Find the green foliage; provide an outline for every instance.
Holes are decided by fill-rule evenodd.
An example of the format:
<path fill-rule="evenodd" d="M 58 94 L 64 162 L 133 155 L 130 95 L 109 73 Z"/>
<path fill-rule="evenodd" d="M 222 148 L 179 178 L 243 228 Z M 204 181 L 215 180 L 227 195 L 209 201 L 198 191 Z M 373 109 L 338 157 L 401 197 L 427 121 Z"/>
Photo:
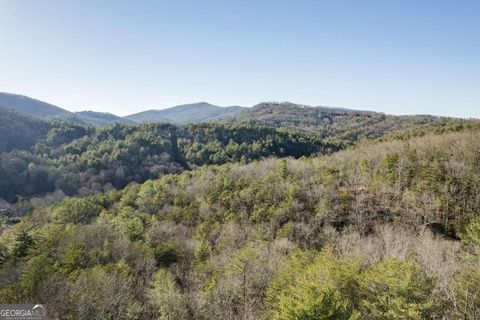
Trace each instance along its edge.
<path fill-rule="evenodd" d="M 115 188 L 120 189 L 132 182 L 139 183 L 171 173 L 176 173 L 196 166 L 237 162 L 246 163 L 270 156 L 298 158 L 315 154 L 327 154 L 353 145 L 364 139 L 372 139 L 395 133 L 391 139 L 405 139 L 431 132 L 444 133 L 480 128 L 478 121 L 471 121 L 423 116 L 404 117 L 386 116 L 382 114 L 355 111 L 308 108 L 287 104 L 270 104 L 266 103 L 248 110 L 229 123 L 204 123 L 181 126 L 157 123 L 137 125 L 115 124 L 105 128 L 91 128 L 68 122 L 54 121 L 46 122 L 31 118 L 0 108 L 2 129 L 0 136 L 5 137 L 0 143 L 0 196 L 12 203 L 19 196 L 34 196 L 59 190 L 70 196 L 90 194 Z M 420 132 L 397 133 L 411 128 L 417 128 Z"/>
<path fill-rule="evenodd" d="M 48 133 L 44 143 L 51 146 L 56 146 L 68 143 L 74 140 L 82 137 L 90 133 L 90 130 L 85 127 L 79 125 L 75 125 L 71 123 L 58 122 Z"/>
<path fill-rule="evenodd" d="M 129 239 L 133 241 L 143 240 L 145 237 L 145 225 L 147 222 L 148 217 L 146 217 L 136 212 L 134 208 L 126 206 L 122 208 L 117 211 L 113 211 L 109 213 L 106 212 L 100 216 L 100 219 L 107 223 L 111 223 L 121 232 Z"/>
<path fill-rule="evenodd" d="M 297 279 L 299 272 L 302 272 L 314 260 L 315 256 L 314 252 L 296 250 L 291 253 L 288 260 L 270 284 L 266 291 L 265 302 L 267 309 L 267 316 L 271 318 L 275 315 L 278 310 L 280 299 Z"/>
<path fill-rule="evenodd" d="M 0 243 L 0 268 L 4 264 L 8 257 L 8 250 L 6 246 Z"/>
<path fill-rule="evenodd" d="M 75 198 L 66 201 L 56 207 L 53 212 L 53 218 L 61 222 L 66 223 L 83 224 L 87 224 L 100 214 L 102 207 L 98 204 L 94 202 L 89 199 L 79 198 Z"/>
<path fill-rule="evenodd" d="M 89 257 L 87 252 L 83 246 L 79 244 L 70 244 L 65 250 L 59 261 L 59 269 L 62 273 L 69 274 L 79 269 L 82 269 L 90 265 Z"/>
<path fill-rule="evenodd" d="M 279 163 L 279 172 L 281 178 L 286 179 L 288 175 L 287 162 L 285 159 L 282 159 Z"/>
<path fill-rule="evenodd" d="M 238 251 L 233 257 L 229 265 L 227 266 L 226 271 L 231 274 L 239 274 L 243 275 L 247 273 L 250 263 L 259 258 L 259 254 L 257 249 L 249 246 L 246 246 Z"/>
<path fill-rule="evenodd" d="M 462 241 L 465 246 L 469 249 L 469 251 L 479 256 L 480 256 L 480 218 L 477 218 L 470 222 L 462 236 Z"/>
<path fill-rule="evenodd" d="M 143 182 L 149 179 L 158 178 L 169 173 L 176 173 L 192 167 L 211 164 L 222 164 L 230 162 L 249 162 L 274 155 L 282 157 L 298 157 L 327 152 L 332 147 L 321 138 L 259 125 L 243 124 L 233 125 L 206 123 L 179 127 L 169 124 L 144 124 L 137 126 L 115 124 L 105 128 L 88 128 L 64 122 L 48 124 L 43 131 L 49 131 L 36 137 L 36 145 L 28 150 L 0 154 L 0 196 L 11 202 L 18 196 L 30 196 L 53 191 L 59 189 L 68 195 L 88 194 L 123 187 L 132 182 Z"/>
<path fill-rule="evenodd" d="M 370 170 L 368 160 L 366 159 L 362 159 L 359 163 L 359 165 L 360 173 L 365 176 L 366 176 L 370 174 Z"/>
<path fill-rule="evenodd" d="M 426 275 L 419 266 L 412 261 L 401 261 L 393 259 L 387 259 L 364 271 L 360 279 L 360 288 L 359 293 L 361 296 L 360 306 L 367 319 L 383 319 L 387 320 L 400 319 L 417 319 L 417 320 L 434 318 L 434 311 L 439 304 L 433 294 L 434 286 L 434 279 Z"/>
<path fill-rule="evenodd" d="M 480 259 L 477 258 L 474 262 L 469 262 L 467 266 L 461 270 L 459 277 L 456 280 L 454 284 L 455 294 L 457 305 L 457 311 L 458 319 L 472 320 L 477 319 L 480 315 Z"/>
<path fill-rule="evenodd" d="M 277 234 L 277 238 L 282 238 L 293 239 L 294 233 L 294 224 L 290 221 L 282 226 L 278 231 Z"/>
<path fill-rule="evenodd" d="M 158 320 L 179 320 L 188 319 L 188 315 L 185 298 L 178 288 L 172 275 L 164 269 L 160 269 L 154 274 L 151 285 L 151 288 L 148 292 L 149 301 L 158 309 Z"/>
<path fill-rule="evenodd" d="M 398 167 L 399 157 L 397 153 L 393 153 L 387 155 L 384 160 L 382 174 L 384 175 L 387 182 L 392 185 L 397 181 L 397 174 Z"/>
<path fill-rule="evenodd" d="M 436 118 L 432 116 L 395 116 L 372 112 L 319 107 L 307 107 L 290 103 L 264 102 L 236 115 L 227 121 L 233 123 L 246 122 L 260 124 L 265 124 L 281 128 L 294 128 L 303 132 L 324 137 L 335 145 L 347 147 L 366 139 L 374 139 L 378 138 L 386 140 L 391 139 L 405 140 L 415 137 L 422 136 L 429 132 L 442 133 L 455 132 L 474 127 L 479 128 L 479 122 L 475 120 L 469 120 L 446 118 Z"/>
<path fill-rule="evenodd" d="M 25 257 L 28 253 L 30 248 L 35 244 L 35 240 L 34 239 L 28 230 L 24 227 L 23 227 L 21 228 L 20 228 L 15 236 L 12 251 L 12 256 L 17 259 L 19 259 Z"/>
<path fill-rule="evenodd" d="M 211 249 L 207 242 L 205 241 L 200 241 L 195 251 L 195 259 L 197 263 L 202 263 L 206 261 L 207 261 L 211 254 Z"/>
<path fill-rule="evenodd" d="M 280 280 L 284 286 L 274 285 L 275 290 L 271 289 L 268 293 L 271 296 L 275 294 L 276 298 L 270 297 L 269 299 L 274 302 L 272 306 L 273 310 L 273 318 L 281 320 L 310 319 L 340 320 L 345 319 L 351 320 L 360 318 L 360 314 L 355 308 L 353 299 L 357 286 L 357 276 L 359 272 L 359 263 L 353 260 L 347 261 L 341 261 L 334 258 L 332 252 L 328 250 L 324 250 L 305 268 L 297 264 L 297 268 L 290 266 L 287 270 L 287 276 L 291 275 L 290 281 L 285 281 L 285 276 L 280 275 Z"/>
<path fill-rule="evenodd" d="M 406 162 L 405 169 L 406 173 L 405 174 L 406 182 L 407 186 L 410 186 L 412 182 L 418 174 L 419 168 L 419 161 L 417 152 L 409 147 L 408 152 L 407 160 Z"/>
<path fill-rule="evenodd" d="M 53 262 L 44 252 L 44 254 L 31 258 L 28 262 L 28 267 L 27 272 L 25 272 L 17 282 L 8 285 L 0 289 L 0 303 L 25 303 L 25 301 L 31 301 L 36 297 L 41 297 L 43 288 L 42 287 L 49 274 L 53 273 L 52 262 Z"/>
<path fill-rule="evenodd" d="M 445 173 L 443 167 L 444 160 L 443 160 L 441 155 L 439 153 L 431 155 L 428 160 L 426 164 L 422 169 L 421 174 L 423 185 L 432 190 L 439 191 L 444 181 L 445 177 Z"/>
<path fill-rule="evenodd" d="M 360 261 L 350 259 L 342 260 L 335 257 L 330 249 L 325 249 L 313 258 L 309 254 L 295 255 L 274 280 L 267 291 L 266 303 L 269 308 L 269 315 L 276 319 L 425 319 L 434 318 L 439 305 L 433 293 L 435 283 L 433 278 L 427 276 L 415 262 L 386 259 L 371 267 L 362 270 Z"/>
<path fill-rule="evenodd" d="M 54 314 L 66 319 L 152 319 L 156 318 L 233 319 L 478 319 L 478 265 L 480 194 L 477 189 L 480 182 L 478 131 L 438 135 L 431 134 L 405 142 L 396 140 L 364 146 L 328 156 L 297 160 L 268 159 L 253 162 L 254 154 L 246 154 L 248 164 L 230 164 L 208 166 L 175 174 L 160 173 L 161 178 L 125 188 L 80 198 L 69 198 L 51 206 L 36 199 L 31 201 L 37 208 L 15 225 L 17 218 L 10 208 L 32 210 L 23 202 L 13 205 L 3 202 L 5 218 L 0 237 L 0 301 L 36 301 L 47 304 Z M 66 152 L 75 157 L 62 160 L 71 165 L 88 153 L 82 160 L 102 169 L 89 168 L 93 184 L 101 185 L 110 179 L 109 164 L 129 163 L 123 168 L 125 176 L 138 174 L 129 161 L 140 154 L 153 155 L 173 147 L 166 134 L 168 127 L 153 125 L 144 129 L 121 126 L 94 131 L 102 152 L 90 148 L 89 137 L 76 140 Z M 237 151 L 247 145 L 261 154 L 262 143 L 252 142 L 248 134 L 260 129 L 240 128 L 235 134 L 230 126 L 201 125 L 192 127 L 201 137 L 207 131 L 208 139 L 195 138 L 193 143 L 186 141 L 185 127 L 176 129 L 179 162 L 184 148 L 216 141 L 223 149 L 199 149 L 201 158 L 210 163 L 210 155 L 221 155 L 226 162 L 238 157 Z M 23 164 L 11 159 L 1 164 L 13 168 L 25 166 L 33 173 L 41 166 L 34 161 Z M 115 162 L 109 162 L 110 150 L 118 151 Z M 150 154 L 147 148 L 153 144 L 159 147 Z M 262 146 L 268 149 L 274 138 Z M 397 229 L 386 233 L 393 224 Z"/>
<path fill-rule="evenodd" d="M 464 263 L 458 277 L 454 283 L 455 296 L 456 300 L 457 314 L 459 319 L 477 319 L 480 315 L 480 219 L 476 218 L 469 223 L 462 235 L 462 241 L 463 245 L 466 250 L 466 254 L 463 258 Z"/>

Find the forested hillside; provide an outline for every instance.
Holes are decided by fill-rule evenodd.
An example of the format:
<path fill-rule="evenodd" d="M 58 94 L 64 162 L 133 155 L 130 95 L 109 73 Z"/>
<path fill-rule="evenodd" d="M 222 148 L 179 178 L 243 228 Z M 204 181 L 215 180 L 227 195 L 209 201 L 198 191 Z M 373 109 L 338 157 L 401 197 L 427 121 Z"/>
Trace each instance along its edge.
<path fill-rule="evenodd" d="M 5 111 L 14 111 L 21 115 L 46 121 L 50 120 L 67 121 L 81 125 L 104 126 L 116 123 L 133 123 L 133 122 L 114 115 L 106 113 L 89 111 L 77 112 L 71 112 L 52 104 L 22 95 L 0 92 L 0 106 L 3 107 L 0 111 L 0 119 L 2 119 Z"/>
<path fill-rule="evenodd" d="M 0 0 L 0 90 L 30 94 L 0 93 L 0 320 L 480 320 L 480 0 L 454 1 L 320 1 L 316 0 L 208 1 L 38 1 Z"/>
<path fill-rule="evenodd" d="M 0 106 L 0 153 L 11 151 L 13 149 L 25 149 L 37 143 L 40 139 L 44 139 L 51 127 L 50 123 L 33 117 L 28 116 Z M 21 137 L 18 136 L 20 132 Z"/>
<path fill-rule="evenodd" d="M 0 92 L 0 105 L 10 109 L 14 109 L 15 111 L 40 117 L 71 119 L 75 118 L 74 114 L 57 106 L 35 99 L 22 95 Z"/>
<path fill-rule="evenodd" d="M 126 116 L 125 118 L 134 122 L 139 123 L 165 122 L 181 124 L 201 122 L 217 120 L 229 116 L 239 113 L 246 108 L 238 106 L 222 107 L 217 106 L 204 102 L 198 102 L 200 103 L 195 103 L 176 106 L 160 110 L 149 110 Z"/>
<path fill-rule="evenodd" d="M 261 103 L 238 114 L 228 119 L 230 123 L 241 123 L 250 122 L 279 127 L 288 127 L 303 131 L 304 133 L 316 135 L 329 140 L 333 143 L 350 146 L 364 139 L 374 139 L 387 135 L 412 130 L 430 130 L 434 128 L 441 128 L 449 123 L 464 122 L 460 119 L 443 118 L 427 115 L 403 116 L 386 115 L 382 113 L 367 111 L 360 111 L 349 109 L 322 107 L 312 107 L 289 103 L 273 103 Z"/>
<path fill-rule="evenodd" d="M 10 202 L 16 202 L 27 196 L 33 196 L 58 191 L 68 195 L 85 195 L 100 191 L 107 191 L 113 188 L 122 188 L 132 182 L 139 182 L 207 164 L 221 164 L 229 162 L 248 162 L 265 157 L 276 156 L 282 157 L 291 156 L 296 158 L 319 153 L 326 153 L 337 150 L 337 146 L 325 143 L 321 139 L 290 131 L 255 125 L 236 125 L 202 124 L 179 127 L 168 124 L 146 124 L 137 126 L 117 125 L 97 129 L 66 123 L 48 123 L 38 122 L 50 129 L 45 135 L 45 130 L 24 143 L 30 146 L 36 138 L 36 144 L 27 150 L 15 150 L 0 155 L 0 197 Z M 8 146 L 22 140 L 18 135 L 23 132 L 21 128 L 15 128 L 17 135 L 4 137 Z M 26 131 L 36 127 L 33 123 Z"/>
<path fill-rule="evenodd" d="M 28 115 L 48 120 L 48 119 L 67 120 L 79 124 L 90 125 L 98 127 L 102 127 L 117 123 L 124 124 L 152 123 L 163 122 L 181 124 L 194 123 L 217 120 L 238 113 L 247 108 L 237 106 L 221 107 L 204 102 L 195 103 L 180 105 L 159 110 L 148 110 L 122 117 L 109 113 L 90 111 L 71 112 L 62 108 L 40 100 L 17 94 L 7 93 L 0 92 L 0 106 Z"/>
<path fill-rule="evenodd" d="M 48 311 L 53 319 L 320 319 L 477 319 L 480 311 L 480 219 L 480 133 L 477 129 L 443 134 L 428 133 L 422 137 L 371 143 L 327 156 L 296 159 L 268 159 L 246 164 L 233 163 L 166 175 L 159 179 L 84 198 L 71 198 L 48 208 L 38 209 L 14 227 L 5 230 L 0 239 L 0 303 L 40 302 L 49 306 Z M 88 146 L 93 138 L 100 151 L 108 145 L 137 143 L 136 155 L 141 150 L 145 132 L 128 127 L 117 126 L 62 147 L 81 161 L 104 161 Z M 198 130 L 215 136 L 217 127 L 203 125 L 184 128 L 191 135 Z M 159 149 L 169 147 L 169 139 L 157 137 Z M 158 136 L 165 137 L 161 131 L 174 127 L 154 126 Z M 109 149 L 101 153 L 113 157 L 114 150 Z M 179 137 L 178 151 L 190 144 L 183 144 Z M 233 137 L 232 128 L 221 127 Z M 249 133 L 258 129 L 239 127 Z"/>
<path fill-rule="evenodd" d="M 0 303 L 45 303 L 52 319 L 270 319 L 283 320 L 314 319 L 343 320 L 362 319 L 477 319 L 480 312 L 480 189 L 480 121 L 419 116 L 402 117 L 340 109 L 313 108 L 287 104 L 262 104 L 223 122 L 179 125 L 160 123 L 103 125 L 116 118 L 109 114 L 85 113 L 98 127 L 64 121 L 39 118 L 4 108 L 0 109 Z"/>
<path fill-rule="evenodd" d="M 378 137 L 385 139 L 407 139 L 412 136 L 420 136 L 429 132 L 457 131 L 479 126 L 479 121 L 443 118 L 430 121 L 407 117 L 403 125 L 399 117 L 366 123 L 358 127 L 354 136 L 348 134 L 351 124 L 366 119 L 363 115 L 356 120 L 349 115 L 318 131 L 305 131 L 301 122 L 295 122 L 299 127 L 284 126 L 276 127 L 269 126 L 260 121 L 235 124 L 212 123 L 177 126 L 171 124 L 113 125 L 102 128 L 95 128 L 63 121 L 43 120 L 6 109 L 0 109 L 0 122 L 3 132 L 0 146 L 4 152 L 0 154 L 0 197 L 10 202 L 17 202 L 26 197 L 37 196 L 56 191 L 69 195 L 85 195 L 114 188 L 121 189 L 131 182 L 140 183 L 148 179 L 158 178 L 165 174 L 174 173 L 204 165 L 237 162 L 245 163 L 265 157 L 298 157 L 329 153 L 347 148 L 363 139 Z M 404 128 L 404 130 L 382 130 L 384 125 L 394 128 Z M 294 119 L 302 119 L 301 115 L 295 113 Z M 299 106 L 293 106 L 296 111 Z"/>
<path fill-rule="evenodd" d="M 74 113 L 79 116 L 84 123 L 98 127 L 102 127 L 110 125 L 115 123 L 126 124 L 134 124 L 134 122 L 124 118 L 115 115 L 110 113 L 99 112 L 91 111 L 82 111 Z"/>

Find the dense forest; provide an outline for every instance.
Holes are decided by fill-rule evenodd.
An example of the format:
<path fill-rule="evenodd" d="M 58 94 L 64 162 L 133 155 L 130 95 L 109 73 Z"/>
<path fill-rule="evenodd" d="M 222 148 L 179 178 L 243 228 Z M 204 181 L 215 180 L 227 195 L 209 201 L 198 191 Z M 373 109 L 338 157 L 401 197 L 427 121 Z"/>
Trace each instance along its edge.
<path fill-rule="evenodd" d="M 0 0 L 0 91 L 0 112 L 0 320 L 480 320 L 480 1 L 319 1 L 311 0 L 295 1 L 34 1 Z"/>
<path fill-rule="evenodd" d="M 3 136 L 8 152 L 0 154 L 0 197 L 9 202 L 17 202 L 26 196 L 36 196 L 57 191 L 69 195 L 85 195 L 114 188 L 119 189 L 132 182 L 139 182 L 203 165 L 233 162 L 247 162 L 269 156 L 291 156 L 296 158 L 319 153 L 326 153 L 338 150 L 339 146 L 324 142 L 319 138 L 288 130 L 249 124 L 228 125 L 224 124 L 193 124 L 180 127 L 170 124 L 114 125 L 103 128 L 86 127 L 66 122 L 46 122 L 22 117 L 23 122 L 6 120 L 10 125 L 4 128 L 9 132 L 25 132 L 24 136 L 20 138 L 11 134 Z M 27 128 L 38 128 L 33 131 Z"/>
<path fill-rule="evenodd" d="M 120 189 L 133 182 L 139 183 L 171 173 L 176 173 L 204 165 L 238 162 L 245 163 L 267 157 L 292 157 L 296 158 L 318 154 L 327 154 L 353 146 L 362 141 L 375 138 L 390 139 L 406 139 L 412 136 L 420 136 L 428 132 L 456 131 L 480 126 L 478 121 L 446 118 L 420 117 L 402 117 L 386 116 L 376 113 L 346 111 L 337 119 L 335 109 L 329 111 L 329 117 L 335 120 L 329 125 L 302 130 L 310 114 L 304 114 L 298 110 L 314 110 L 293 105 L 284 117 L 297 120 L 293 122 L 297 127 L 281 122 L 274 124 L 261 120 L 243 122 L 239 120 L 232 123 L 204 123 L 181 125 L 155 123 L 136 125 L 116 124 L 101 128 L 97 128 L 64 121 L 38 118 L 4 108 L 0 109 L 1 140 L 0 149 L 0 197 L 10 203 L 18 203 L 26 199 L 53 193 L 69 195 L 88 195 L 96 192 Z M 279 105 L 275 115 L 284 109 L 284 105 Z"/>
<path fill-rule="evenodd" d="M 0 153 L 8 152 L 14 149 L 25 149 L 37 143 L 40 139 L 45 138 L 48 132 L 52 128 L 50 122 L 44 121 L 34 117 L 20 114 L 14 111 L 0 106 Z"/>
<path fill-rule="evenodd" d="M 398 116 L 369 111 L 362 111 L 338 108 L 305 106 L 286 102 L 281 103 L 275 102 L 264 102 L 224 120 L 228 123 L 254 123 L 276 127 L 293 128 L 307 134 L 319 136 L 334 144 L 346 147 L 354 145 L 360 141 L 368 139 L 375 139 L 396 134 L 403 134 L 407 131 L 417 135 L 432 131 L 443 131 L 449 128 L 468 126 L 478 126 L 478 121 L 427 115 Z"/>
<path fill-rule="evenodd" d="M 327 320 L 356 319 L 480 319 L 480 144 L 480 121 L 422 116 L 397 117 L 370 112 L 266 103 L 217 122 L 177 125 L 166 123 L 118 124 L 96 127 L 60 119 L 42 118 L 1 107 L 0 116 L 0 303 L 44 303 L 51 319 L 226 319 Z M 110 115 L 89 113 L 92 118 L 110 120 Z"/>
<path fill-rule="evenodd" d="M 258 160 L 248 164 L 234 163 L 207 166 L 174 174 L 167 174 L 158 179 L 82 198 L 68 198 L 52 206 L 38 208 L 14 227 L 5 229 L 0 239 L 0 303 L 40 302 L 46 304 L 52 318 L 73 319 L 476 319 L 480 316 L 480 189 L 480 130 L 468 129 L 460 132 L 428 133 L 421 137 L 388 139 L 382 142 L 365 143 L 354 149 L 318 157 Z M 210 132 L 218 129 L 208 125 L 190 127 L 190 134 L 199 130 Z M 89 146 L 90 137 L 73 143 L 79 151 Z M 194 145 L 179 138 L 178 150 Z M 108 135 L 93 135 L 96 142 L 108 141 Z"/>

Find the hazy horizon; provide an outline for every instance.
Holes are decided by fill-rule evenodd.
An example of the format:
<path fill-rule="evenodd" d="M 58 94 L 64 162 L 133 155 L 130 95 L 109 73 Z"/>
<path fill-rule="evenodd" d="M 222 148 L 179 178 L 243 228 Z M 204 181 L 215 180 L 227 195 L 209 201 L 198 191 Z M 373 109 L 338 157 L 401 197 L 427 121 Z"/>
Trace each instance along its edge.
<path fill-rule="evenodd" d="M 303 106 L 314 107 L 319 107 L 337 109 L 347 109 L 361 111 L 369 111 L 381 113 L 384 113 L 388 115 L 402 116 L 417 115 L 446 116 L 442 114 L 416 113 L 405 114 L 401 113 L 386 113 L 380 110 L 362 109 L 352 107 L 336 106 L 330 106 L 319 104 L 314 105 L 310 105 L 299 103 L 292 101 L 276 101 L 272 100 L 268 101 L 261 101 L 253 105 L 249 106 L 242 106 L 237 104 L 223 105 L 218 105 L 214 103 L 207 101 L 200 101 L 188 102 L 176 105 L 159 108 L 154 107 L 150 108 L 139 108 L 138 111 L 126 114 L 120 114 L 118 113 L 90 108 L 75 110 L 43 100 L 24 94 L 10 92 L 0 91 L 0 93 L 12 94 L 17 95 L 24 96 L 44 102 L 55 106 L 71 112 L 92 112 L 109 113 L 117 116 L 124 117 L 130 116 L 135 114 L 144 112 L 149 111 L 158 111 L 181 106 L 205 103 L 213 105 L 217 107 L 225 108 L 232 107 L 236 107 L 249 108 L 253 107 L 258 104 L 265 103 L 290 103 Z M 450 116 L 454 118 L 475 119 L 480 118 L 480 117 L 462 117 Z"/>
<path fill-rule="evenodd" d="M 0 40 L 3 45 L 0 54 L 0 91 L 24 95 L 56 105 L 71 111 L 89 110 L 112 113 L 123 116 L 151 109 L 159 109 L 200 101 L 222 106 L 238 105 L 248 107 L 264 101 L 286 101 L 314 106 L 320 105 L 381 112 L 388 114 L 428 114 L 472 118 L 480 115 L 480 2 L 418 1 L 389 2 L 375 1 L 356 2 L 352 1 L 261 1 L 155 2 L 101 1 L 64 2 L 52 1 L 17 1 L 1 0 L 0 5 L 0 20 L 5 27 L 0 29 Z"/>

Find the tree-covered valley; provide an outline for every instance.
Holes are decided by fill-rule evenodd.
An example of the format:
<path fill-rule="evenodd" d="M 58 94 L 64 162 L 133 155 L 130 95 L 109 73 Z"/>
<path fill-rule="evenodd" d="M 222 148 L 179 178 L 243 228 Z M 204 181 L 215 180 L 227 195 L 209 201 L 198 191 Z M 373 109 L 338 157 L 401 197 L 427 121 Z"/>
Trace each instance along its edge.
<path fill-rule="evenodd" d="M 480 315 L 480 129 L 479 121 L 425 116 L 396 117 L 366 112 L 306 108 L 285 104 L 265 104 L 215 122 L 186 124 L 158 123 L 132 124 L 118 123 L 100 127 L 58 119 L 38 117 L 6 108 L 0 110 L 1 138 L 0 181 L 0 303 L 41 303 L 47 306 L 50 319 L 265 319 L 288 320 L 319 319 L 478 319 Z"/>
<path fill-rule="evenodd" d="M 57 195 L 86 195 L 113 189 L 120 189 L 133 182 L 139 183 L 171 173 L 176 173 L 205 165 L 240 162 L 244 164 L 252 161 L 270 157 L 299 157 L 328 154 L 351 147 L 362 141 L 377 139 L 406 139 L 412 136 L 421 136 L 428 132 L 438 132 L 456 131 L 479 126 L 479 121 L 427 116 L 388 116 L 378 113 L 338 109 L 312 108 L 287 103 L 281 104 L 266 103 L 258 105 L 239 114 L 238 118 L 226 118 L 218 122 L 198 123 L 179 125 L 168 123 L 149 123 L 135 124 L 115 123 L 101 127 L 49 117 L 39 117 L 34 113 L 20 112 L 13 108 L 0 107 L 0 198 L 10 203 L 28 203 L 24 200 L 57 192 Z M 276 122 L 265 120 L 266 114 Z"/>
<path fill-rule="evenodd" d="M 256 1 L 82 0 L 0 0 L 0 320 L 480 320 L 480 0 L 443 1 L 267 0 Z"/>
<path fill-rule="evenodd" d="M 308 135 L 291 130 L 251 124 L 220 124 L 206 123 L 181 126 L 163 123 L 142 124 L 137 126 L 117 124 L 102 128 L 96 128 L 60 121 L 48 122 L 18 115 L 13 119 L 5 117 L 5 125 L 2 130 L 17 133 L 12 135 L 4 134 L 4 150 L 9 151 L 0 154 L 0 197 L 11 203 L 20 201 L 25 197 L 36 196 L 57 191 L 69 195 L 85 195 L 114 188 L 119 189 L 133 182 L 141 183 L 149 179 L 157 178 L 169 173 L 174 173 L 204 165 L 238 162 L 246 163 L 250 161 L 273 156 L 284 157 L 289 156 L 297 158 L 319 153 L 323 154 L 339 150 L 341 146 L 326 142 L 318 137 Z M 18 132 L 25 132 L 25 136 L 18 138 Z"/>

